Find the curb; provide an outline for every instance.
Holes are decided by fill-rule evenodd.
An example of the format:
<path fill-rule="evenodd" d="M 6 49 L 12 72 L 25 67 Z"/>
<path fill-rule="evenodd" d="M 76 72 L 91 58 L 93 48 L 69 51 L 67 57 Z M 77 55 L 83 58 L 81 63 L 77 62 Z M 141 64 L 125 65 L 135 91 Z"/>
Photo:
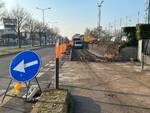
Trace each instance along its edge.
<path fill-rule="evenodd" d="M 53 89 L 49 90 L 48 90 L 44 92 L 43 93 L 40 98 L 40 100 L 36 103 L 31 112 L 32 113 L 50 113 L 48 112 L 55 113 L 70 113 L 70 109 L 69 109 L 71 105 L 70 104 L 70 98 L 71 96 L 68 90 L 62 89 L 57 90 Z M 61 99 L 60 100 L 55 97 L 59 97 L 63 98 Z M 62 95 L 58 93 L 58 92 L 65 93 Z M 59 107 L 56 107 L 57 106 Z"/>

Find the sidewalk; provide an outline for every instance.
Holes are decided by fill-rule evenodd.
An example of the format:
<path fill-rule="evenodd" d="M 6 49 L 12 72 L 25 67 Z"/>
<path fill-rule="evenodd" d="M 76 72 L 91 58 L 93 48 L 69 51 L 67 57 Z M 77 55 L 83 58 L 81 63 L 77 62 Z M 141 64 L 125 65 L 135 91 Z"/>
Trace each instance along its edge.
<path fill-rule="evenodd" d="M 74 62 L 66 61 L 63 66 L 60 73 L 60 83 L 62 87 L 68 88 L 73 96 L 74 106 L 74 113 L 150 113 L 150 106 L 149 108 L 150 102 L 150 85 L 149 80 L 150 82 L 150 76 L 146 76 L 150 73 L 148 71 L 144 72 L 140 72 L 140 67 L 130 63 L 89 63 L 87 64 L 83 62 Z"/>
<path fill-rule="evenodd" d="M 60 84 L 64 87 L 66 87 L 70 89 L 72 96 L 73 94 L 74 108 L 74 113 L 100 113 L 101 109 L 99 105 L 93 100 L 93 95 L 94 97 L 92 90 L 90 90 L 92 87 L 96 85 L 95 82 L 95 80 L 90 75 L 90 73 L 85 67 L 82 63 L 78 62 L 72 62 L 66 61 L 68 62 L 65 62 L 62 68 L 60 76 Z"/>

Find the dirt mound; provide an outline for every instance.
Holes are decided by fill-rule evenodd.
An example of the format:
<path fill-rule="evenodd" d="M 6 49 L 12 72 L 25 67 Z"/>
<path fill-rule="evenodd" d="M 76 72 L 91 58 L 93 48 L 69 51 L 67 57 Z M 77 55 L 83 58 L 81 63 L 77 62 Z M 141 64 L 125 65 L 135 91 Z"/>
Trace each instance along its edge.
<path fill-rule="evenodd" d="M 103 57 L 108 61 L 129 61 L 132 57 L 135 61 L 137 58 L 137 48 L 133 47 L 127 47 L 121 48 L 119 49 L 120 46 L 125 44 L 125 42 L 113 42 L 101 41 L 96 44 L 90 47 L 90 49 L 101 55 Z"/>

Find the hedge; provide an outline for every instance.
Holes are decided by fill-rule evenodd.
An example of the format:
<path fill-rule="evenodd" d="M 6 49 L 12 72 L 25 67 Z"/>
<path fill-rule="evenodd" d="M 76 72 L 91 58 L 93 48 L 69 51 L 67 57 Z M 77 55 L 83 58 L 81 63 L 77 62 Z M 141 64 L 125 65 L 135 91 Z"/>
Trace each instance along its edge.
<path fill-rule="evenodd" d="M 123 28 L 123 32 L 128 34 L 129 33 L 136 33 L 136 27 L 123 27 L 122 30 Z"/>
<path fill-rule="evenodd" d="M 146 39 L 150 39 L 150 24 L 137 24 L 136 27 L 136 32 L 137 40 Z"/>
<path fill-rule="evenodd" d="M 127 45 L 132 46 L 137 46 L 137 42 L 136 33 L 136 27 L 124 27 L 122 28 L 124 33 L 127 35 L 129 42 Z"/>

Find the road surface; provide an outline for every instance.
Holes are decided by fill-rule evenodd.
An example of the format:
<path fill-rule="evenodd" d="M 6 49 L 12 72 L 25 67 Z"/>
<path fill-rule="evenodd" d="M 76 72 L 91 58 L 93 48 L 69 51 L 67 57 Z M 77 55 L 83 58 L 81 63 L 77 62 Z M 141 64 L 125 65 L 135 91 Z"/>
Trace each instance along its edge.
<path fill-rule="evenodd" d="M 7 57 L 0 58 L 0 90 L 6 89 L 7 86 L 9 81 L 10 81 L 9 70 L 9 65 L 11 61 L 15 55 L 11 55 L 9 56 L 5 56 Z M 47 47 L 49 48 L 45 48 L 34 51 L 37 52 L 41 58 L 42 62 L 42 66 L 44 66 L 52 57 L 54 53 L 54 47 Z"/>

